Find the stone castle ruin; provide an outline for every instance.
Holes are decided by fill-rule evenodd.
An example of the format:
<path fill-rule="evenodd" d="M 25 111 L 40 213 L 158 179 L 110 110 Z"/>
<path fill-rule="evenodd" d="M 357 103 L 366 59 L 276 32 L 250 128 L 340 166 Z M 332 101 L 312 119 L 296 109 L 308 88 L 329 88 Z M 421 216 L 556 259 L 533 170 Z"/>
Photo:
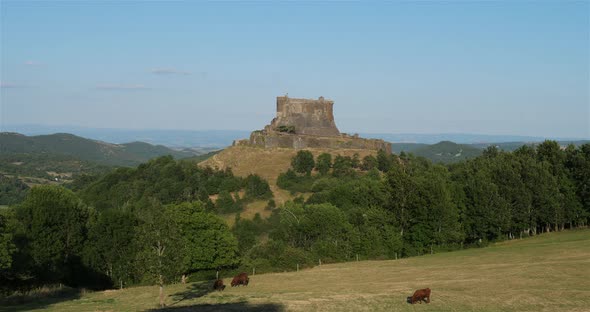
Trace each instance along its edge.
<path fill-rule="evenodd" d="M 316 100 L 284 97 L 277 97 L 277 108 L 276 117 L 264 129 L 252 132 L 249 139 L 233 141 L 236 146 L 256 146 L 266 148 L 275 148 L 279 147 L 300 149 L 307 148 L 353 149 L 384 150 L 391 154 L 391 144 L 379 139 L 369 139 L 359 138 L 356 134 L 352 136 L 341 133 L 336 126 L 333 113 L 333 101 L 321 97 Z"/>
<path fill-rule="evenodd" d="M 289 129 L 283 127 L 293 127 L 293 132 L 296 134 L 337 137 L 340 133 L 335 124 L 333 113 L 333 106 L 334 102 L 330 100 L 325 100 L 322 96 L 318 100 L 304 99 L 297 99 L 285 97 L 277 97 L 277 112 L 276 116 L 264 130 L 281 129 Z"/>

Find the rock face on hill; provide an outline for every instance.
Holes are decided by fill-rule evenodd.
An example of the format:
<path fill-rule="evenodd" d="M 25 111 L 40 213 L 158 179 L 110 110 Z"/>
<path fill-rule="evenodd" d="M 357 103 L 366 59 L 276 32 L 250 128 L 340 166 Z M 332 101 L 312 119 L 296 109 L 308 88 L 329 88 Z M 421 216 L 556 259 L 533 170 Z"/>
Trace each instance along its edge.
<path fill-rule="evenodd" d="M 293 148 L 297 149 L 310 148 L 351 149 L 384 150 L 391 154 L 391 144 L 379 139 L 367 139 L 341 133 L 336 126 L 333 113 L 333 101 L 321 97 L 316 100 L 284 97 L 277 97 L 277 106 L 276 117 L 264 129 L 252 132 L 249 139 L 234 141 L 234 146 L 253 146 L 267 148 Z"/>

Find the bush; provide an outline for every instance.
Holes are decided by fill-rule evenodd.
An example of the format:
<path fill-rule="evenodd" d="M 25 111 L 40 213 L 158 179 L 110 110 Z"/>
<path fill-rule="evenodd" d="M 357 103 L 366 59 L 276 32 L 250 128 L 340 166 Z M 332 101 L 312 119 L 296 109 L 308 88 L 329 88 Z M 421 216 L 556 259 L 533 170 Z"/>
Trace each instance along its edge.
<path fill-rule="evenodd" d="M 268 182 L 267 182 L 257 175 L 251 174 L 244 180 L 245 188 L 245 195 L 247 199 L 267 199 L 273 196 L 269 186 Z"/>
<path fill-rule="evenodd" d="M 355 172 L 353 168 L 353 165 L 351 157 L 347 156 L 336 156 L 334 161 L 333 168 L 333 175 L 334 177 L 338 177 L 355 176 Z"/>
<path fill-rule="evenodd" d="M 325 153 L 323 153 L 318 156 L 315 169 L 322 175 L 326 175 L 329 171 L 332 166 L 332 158 L 331 154 Z"/>
<path fill-rule="evenodd" d="M 227 214 L 227 213 L 240 212 L 242 209 L 242 203 L 237 194 L 236 195 L 236 199 L 233 198 L 230 193 L 226 191 L 222 191 L 217 199 L 215 203 L 215 207 L 218 213 Z"/>
<path fill-rule="evenodd" d="M 310 175 L 312 170 L 315 166 L 315 163 L 313 155 L 310 151 L 305 150 L 301 150 L 297 152 L 296 156 L 292 158 L 291 166 L 295 172 L 303 174 Z"/>
<path fill-rule="evenodd" d="M 295 127 L 293 126 L 280 125 L 282 126 L 278 126 L 275 130 L 279 132 L 293 134 L 295 133 Z"/>
<path fill-rule="evenodd" d="M 310 175 L 302 176 L 298 176 L 292 169 L 288 169 L 288 171 L 280 174 L 277 180 L 277 184 L 280 188 L 288 190 L 294 193 L 298 192 L 302 193 L 311 191 L 313 183 L 317 178 Z"/>

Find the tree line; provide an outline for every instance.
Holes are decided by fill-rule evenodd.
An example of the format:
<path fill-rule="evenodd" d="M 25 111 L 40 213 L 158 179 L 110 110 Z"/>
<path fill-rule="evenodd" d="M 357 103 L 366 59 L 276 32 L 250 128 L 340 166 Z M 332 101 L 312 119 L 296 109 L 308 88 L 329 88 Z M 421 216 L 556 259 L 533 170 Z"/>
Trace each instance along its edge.
<path fill-rule="evenodd" d="M 279 177 L 277 184 L 295 194 L 304 193 L 309 196 L 286 204 L 278 210 L 274 226 L 270 231 L 271 242 L 255 247 L 258 254 L 265 248 L 270 250 L 280 245 L 297 249 L 307 258 L 334 261 L 354 260 L 358 256 L 367 259 L 388 259 L 469 247 L 482 246 L 494 241 L 524 237 L 541 233 L 586 226 L 590 215 L 590 143 L 577 147 L 571 145 L 563 149 L 555 141 L 546 141 L 535 148 L 524 146 L 513 152 L 505 152 L 490 146 L 480 157 L 448 166 L 434 164 L 426 159 L 403 153 L 399 155 L 387 155 L 383 152 L 362 158 L 342 156 L 320 155 L 315 160 L 309 151 L 300 151 L 293 159 L 291 168 Z M 254 256 L 263 259 L 273 259 L 270 251 L 264 257 Z"/>
<path fill-rule="evenodd" d="M 292 270 L 324 263 L 362 259 L 392 259 L 463 248 L 484 246 L 491 242 L 586 226 L 590 217 L 590 144 L 562 149 L 555 141 L 547 141 L 534 148 L 524 146 L 514 152 L 503 152 L 491 146 L 478 158 L 447 166 L 438 164 L 410 154 L 389 155 L 382 151 L 375 156 L 335 156 L 325 153 L 316 158 L 308 151 L 299 151 L 292 160 L 290 169 L 278 176 L 277 185 L 292 192 L 294 199 L 277 207 L 267 182 L 255 175 L 242 178 L 234 176 L 231 170 L 200 168 L 193 163 L 174 160 L 170 157 L 160 157 L 138 167 L 118 169 L 104 176 L 75 181 L 71 190 L 55 186 L 36 187 L 29 190 L 23 202 L 0 211 L 0 283 L 5 291 L 51 283 L 100 288 L 146 284 L 163 284 L 182 280 L 186 276 L 219 270 L 249 270 L 254 267 L 259 272 Z M 230 229 L 219 216 L 229 212 L 239 212 L 244 203 L 253 200 L 264 200 L 272 214 L 266 219 L 257 214 L 251 221 L 238 215 Z"/>
<path fill-rule="evenodd" d="M 237 240 L 219 214 L 225 212 L 221 195 L 215 203 L 211 195 L 236 193 L 235 198 L 242 202 L 258 199 L 267 199 L 272 196 L 268 183 L 254 174 L 244 178 L 234 176 L 230 170 L 218 170 L 210 168 L 200 168 L 193 162 L 176 161 L 171 157 L 166 156 L 155 159 L 136 168 L 121 168 L 100 177 L 87 177 L 72 184 L 70 189 L 60 186 L 39 186 L 31 188 L 22 202 L 0 211 L 0 291 L 6 294 L 18 290 L 24 291 L 38 286 L 61 283 L 69 286 L 97 289 L 146 284 L 163 284 L 184 280 L 186 276 L 196 272 L 234 267 L 239 263 Z"/>

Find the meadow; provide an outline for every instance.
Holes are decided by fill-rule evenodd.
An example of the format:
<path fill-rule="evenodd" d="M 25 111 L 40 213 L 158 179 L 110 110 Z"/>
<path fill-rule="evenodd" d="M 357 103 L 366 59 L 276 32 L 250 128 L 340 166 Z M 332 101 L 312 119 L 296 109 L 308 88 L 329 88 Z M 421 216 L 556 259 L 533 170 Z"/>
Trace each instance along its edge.
<path fill-rule="evenodd" d="M 296 272 L 251 275 L 250 286 L 233 288 L 228 286 L 232 278 L 225 278 L 226 290 L 222 292 L 213 292 L 210 288 L 213 282 L 203 282 L 170 285 L 165 288 L 167 308 L 158 310 L 158 287 L 151 286 L 96 292 L 77 292 L 61 298 L 47 299 L 16 306 L 1 306 L 0 311 L 26 311 L 40 309 L 51 311 L 138 311 L 142 310 L 163 311 L 343 311 L 590 311 L 590 229 L 543 234 L 535 237 L 497 243 L 484 248 L 472 249 L 395 260 L 363 261 L 323 265 Z M 416 288 L 432 288 L 432 299 L 430 304 L 409 305 L 404 301 Z"/>

